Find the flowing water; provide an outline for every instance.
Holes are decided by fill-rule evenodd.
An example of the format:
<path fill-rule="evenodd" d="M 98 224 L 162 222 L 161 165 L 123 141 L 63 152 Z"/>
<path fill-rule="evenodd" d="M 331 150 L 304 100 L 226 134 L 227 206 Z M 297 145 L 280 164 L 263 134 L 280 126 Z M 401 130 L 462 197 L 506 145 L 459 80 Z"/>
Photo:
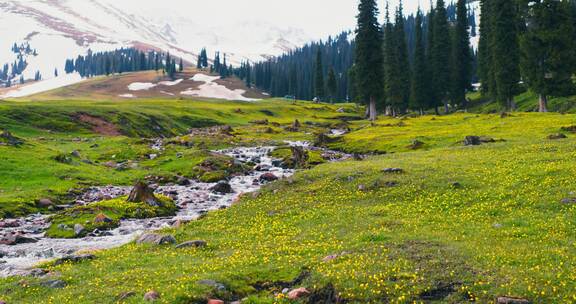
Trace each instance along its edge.
<path fill-rule="evenodd" d="M 16 227 L 0 228 L 0 238 L 13 233 L 38 240 L 37 242 L 12 245 L 0 245 L 0 276 L 22 275 L 29 273 L 30 269 L 37 263 L 69 255 L 82 250 L 94 250 L 111 248 L 120 246 L 130 242 L 145 231 L 169 227 L 178 221 L 185 221 L 197 219 L 201 215 L 210 211 L 229 207 L 241 194 L 253 192 L 259 190 L 264 184 L 258 180 L 262 174 L 271 173 L 280 178 L 285 178 L 294 174 L 294 170 L 282 168 L 267 155 L 275 148 L 271 147 L 247 147 L 243 148 L 234 148 L 216 152 L 231 156 L 236 160 L 244 163 L 249 162 L 256 164 L 255 170 L 244 175 L 232 177 L 229 182 L 234 192 L 230 194 L 220 194 L 210 190 L 216 183 L 202 183 L 191 180 L 189 185 L 185 186 L 175 185 L 157 186 L 154 192 L 172 197 L 180 208 L 174 217 L 131 220 L 124 220 L 117 229 L 101 233 L 96 236 L 90 236 L 79 239 L 53 239 L 44 237 L 44 231 L 49 225 L 48 220 L 50 216 L 37 214 L 24 218 L 13 220 Z M 131 187 L 119 186 L 92 187 L 80 198 L 79 203 L 87 203 L 124 196 L 129 194 Z M 348 157 L 342 154 L 326 151 L 329 159 L 336 160 Z M 299 142 L 289 142 L 290 145 L 302 146 L 312 149 L 307 143 Z M 155 144 L 158 151 L 162 150 L 161 145 Z"/>

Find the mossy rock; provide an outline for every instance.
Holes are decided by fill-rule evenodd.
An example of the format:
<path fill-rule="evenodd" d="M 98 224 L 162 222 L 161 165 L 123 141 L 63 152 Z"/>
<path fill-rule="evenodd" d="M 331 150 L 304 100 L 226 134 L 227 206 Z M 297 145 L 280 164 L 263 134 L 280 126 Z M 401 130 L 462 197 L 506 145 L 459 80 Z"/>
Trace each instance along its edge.
<path fill-rule="evenodd" d="M 197 179 L 202 182 L 217 182 L 224 179 L 228 178 L 231 174 L 242 173 L 247 172 L 250 168 L 243 164 L 237 162 L 231 157 L 219 155 L 212 155 L 206 159 L 201 163 L 193 168 L 192 173 L 192 177 Z"/>
<path fill-rule="evenodd" d="M 143 203 L 135 203 L 127 202 L 126 197 L 94 203 L 88 205 L 71 208 L 58 213 L 51 217 L 50 222 L 50 226 L 46 232 L 46 237 L 57 238 L 75 238 L 82 237 L 96 229 L 103 231 L 118 228 L 121 219 L 138 219 L 171 216 L 176 214 L 177 207 L 173 201 L 167 197 L 159 196 L 158 199 L 160 204 L 156 207 Z M 83 232 L 76 234 L 73 228 L 77 224 L 84 226 Z M 108 221 L 96 221 L 95 218 L 102 215 L 108 218 Z"/>

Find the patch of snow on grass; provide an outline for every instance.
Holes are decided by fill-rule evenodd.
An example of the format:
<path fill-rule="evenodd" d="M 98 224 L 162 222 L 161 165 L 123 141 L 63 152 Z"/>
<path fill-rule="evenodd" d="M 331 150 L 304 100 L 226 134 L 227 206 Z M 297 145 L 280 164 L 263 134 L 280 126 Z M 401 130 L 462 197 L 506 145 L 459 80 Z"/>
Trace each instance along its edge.
<path fill-rule="evenodd" d="M 159 85 L 168 86 L 173 86 L 177 85 L 183 81 L 183 79 L 177 79 L 179 80 L 171 81 L 163 81 L 158 83 Z"/>
<path fill-rule="evenodd" d="M 49 79 L 31 83 L 16 87 L 12 90 L 9 91 L 2 96 L 4 98 L 13 98 L 24 97 L 47 91 L 74 84 L 82 81 L 82 77 L 77 73 L 72 73 Z"/>
<path fill-rule="evenodd" d="M 161 91 L 161 93 L 171 96 L 175 96 L 175 94 L 173 93 L 168 92 L 164 91 Z"/>
<path fill-rule="evenodd" d="M 149 83 L 136 82 L 129 85 L 128 84 L 128 89 L 131 91 L 135 91 L 148 90 L 153 88 L 157 86 L 156 84 L 150 83 Z"/>
<path fill-rule="evenodd" d="M 243 94 L 247 92 L 241 89 L 231 90 L 224 86 L 216 83 L 214 81 L 221 78 L 218 76 L 211 76 L 203 74 L 196 74 L 191 80 L 200 82 L 204 82 L 204 84 L 200 85 L 197 90 L 189 89 L 180 93 L 181 95 L 198 96 L 196 97 L 212 98 L 229 100 L 248 101 L 257 101 L 260 99 L 255 99 L 244 97 Z"/>

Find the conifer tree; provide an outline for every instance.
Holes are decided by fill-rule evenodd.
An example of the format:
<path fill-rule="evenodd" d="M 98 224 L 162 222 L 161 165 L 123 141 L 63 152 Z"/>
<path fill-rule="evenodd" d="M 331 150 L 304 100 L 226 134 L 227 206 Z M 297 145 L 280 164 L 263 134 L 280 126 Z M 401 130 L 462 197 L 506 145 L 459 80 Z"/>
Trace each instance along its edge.
<path fill-rule="evenodd" d="M 323 101 L 325 97 L 325 87 L 324 76 L 322 60 L 322 53 L 320 49 L 318 49 L 317 52 L 316 61 L 316 65 L 314 78 L 315 80 L 314 84 L 315 96 L 318 100 L 319 101 Z"/>
<path fill-rule="evenodd" d="M 184 65 L 183 60 L 184 59 L 180 58 L 179 65 L 179 72 L 183 72 L 184 68 Z"/>
<path fill-rule="evenodd" d="M 327 85 L 329 100 L 332 104 L 334 101 L 334 99 L 337 93 L 337 85 L 336 74 L 334 70 L 334 68 L 330 68 L 328 75 L 327 84 Z"/>
<path fill-rule="evenodd" d="M 540 0 L 529 6 L 526 23 L 528 24 L 526 32 L 522 34 L 520 41 L 521 59 L 521 71 L 524 80 L 530 89 L 539 95 L 539 112 L 548 112 L 548 96 L 561 96 L 573 93 L 573 82 L 572 77 L 576 71 L 576 34 L 574 26 L 572 7 L 568 1 Z"/>
<path fill-rule="evenodd" d="M 364 101 L 368 101 L 369 105 L 369 117 L 373 122 L 377 117 L 377 103 L 382 98 L 384 73 L 383 65 L 382 38 L 382 33 L 377 19 L 378 13 L 377 4 L 375 0 L 360 0 L 358 8 L 359 12 L 357 16 L 356 43 L 355 61 L 356 67 L 355 78 L 360 97 Z"/>
<path fill-rule="evenodd" d="M 457 5 L 457 19 L 453 34 L 451 66 L 450 97 L 452 104 L 466 107 L 466 93 L 471 85 L 471 80 L 472 60 L 468 22 L 468 15 L 466 3 L 466 0 L 458 0 Z"/>
<path fill-rule="evenodd" d="M 518 9 L 516 1 L 504 0 L 491 0 L 491 16 L 492 20 L 489 34 L 492 62 L 492 70 L 494 74 L 494 82 L 496 86 L 496 99 L 508 109 L 514 110 L 515 106 L 513 99 L 518 90 L 518 84 L 520 80 L 519 62 L 518 15 Z"/>
<path fill-rule="evenodd" d="M 249 88 L 253 87 L 252 86 L 252 70 L 249 62 L 247 62 L 246 65 L 246 81 L 245 79 L 246 85 Z"/>
<path fill-rule="evenodd" d="M 448 105 L 448 98 L 450 75 L 450 57 L 451 51 L 450 34 L 446 8 L 443 0 L 438 0 L 436 6 L 434 16 L 434 30 L 432 44 L 432 52 L 431 57 L 433 70 L 431 71 L 434 76 L 433 79 L 433 84 L 434 96 L 436 99 L 434 106 L 436 107 L 443 103 L 446 114 L 449 110 Z"/>
<path fill-rule="evenodd" d="M 492 23 L 491 12 L 492 8 L 491 4 L 492 0 L 480 0 L 481 10 L 480 35 L 478 51 L 478 75 L 481 82 L 481 90 L 483 95 L 487 95 L 494 99 L 496 94 L 494 74 L 492 68 L 493 66 L 491 46 L 491 31 Z"/>
<path fill-rule="evenodd" d="M 415 47 L 413 69 L 412 74 L 411 89 L 410 108 L 418 110 L 422 114 L 424 109 L 427 107 L 427 80 L 430 77 L 426 70 L 426 53 L 424 44 L 423 25 L 423 17 L 421 11 L 418 10 L 415 23 Z"/>

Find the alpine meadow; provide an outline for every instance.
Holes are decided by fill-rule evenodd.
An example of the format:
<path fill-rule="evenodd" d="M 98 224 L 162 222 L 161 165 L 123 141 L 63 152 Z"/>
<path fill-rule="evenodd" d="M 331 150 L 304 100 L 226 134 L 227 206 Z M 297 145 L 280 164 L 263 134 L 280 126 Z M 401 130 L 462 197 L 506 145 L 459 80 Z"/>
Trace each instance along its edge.
<path fill-rule="evenodd" d="M 350 303 L 490 303 L 499 304 L 576 303 L 576 0 L 326 0 L 166 1 L 138 0 L 0 0 L 0 304 L 173 303 L 177 304 Z"/>

